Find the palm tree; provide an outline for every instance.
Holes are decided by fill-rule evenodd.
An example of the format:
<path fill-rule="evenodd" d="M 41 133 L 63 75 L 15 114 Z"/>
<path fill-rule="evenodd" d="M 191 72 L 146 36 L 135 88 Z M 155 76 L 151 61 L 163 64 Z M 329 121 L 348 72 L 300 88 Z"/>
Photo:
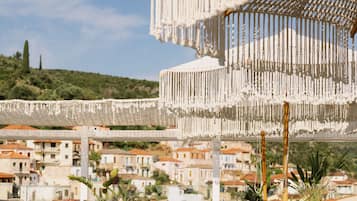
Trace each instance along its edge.
<path fill-rule="evenodd" d="M 77 181 L 87 186 L 87 187 L 95 197 L 96 201 L 134 201 L 138 200 L 138 194 L 137 194 L 135 186 L 131 185 L 127 182 L 120 183 L 120 179 L 118 175 L 118 169 L 115 169 L 111 171 L 109 180 L 105 181 L 102 185 L 102 190 L 99 194 L 96 192 L 92 182 L 88 179 L 83 177 L 73 176 L 74 175 L 69 176 L 69 180 Z"/>
<path fill-rule="evenodd" d="M 292 178 L 292 182 L 291 187 L 298 191 L 303 197 L 307 201 L 319 201 L 323 200 L 326 193 L 326 185 L 322 183 L 322 178 L 327 175 L 327 172 L 329 165 L 326 157 L 320 155 L 319 152 L 317 152 L 309 157 L 308 162 L 309 169 L 305 170 L 298 165 L 297 166 L 298 176 L 291 172 Z"/>
<path fill-rule="evenodd" d="M 92 162 L 91 165 L 96 168 L 99 166 L 101 158 L 101 154 L 97 152 L 93 151 L 91 151 L 89 155 L 89 161 L 94 162 L 94 165 Z"/>

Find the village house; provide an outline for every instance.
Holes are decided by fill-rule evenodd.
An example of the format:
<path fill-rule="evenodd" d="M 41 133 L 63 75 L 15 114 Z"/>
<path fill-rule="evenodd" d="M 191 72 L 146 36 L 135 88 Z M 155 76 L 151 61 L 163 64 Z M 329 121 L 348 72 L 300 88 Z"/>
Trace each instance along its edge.
<path fill-rule="evenodd" d="M 18 154 L 24 155 L 30 158 L 33 157 L 34 153 L 33 155 L 34 152 L 32 148 L 28 147 L 24 144 L 18 143 L 7 143 L 9 144 L 4 144 L 0 145 L 0 153 L 4 153 L 13 152 L 20 153 Z"/>
<path fill-rule="evenodd" d="M 212 165 L 198 164 L 193 164 L 179 169 L 178 172 L 178 182 L 186 186 L 192 187 L 194 190 L 202 192 L 206 192 L 207 188 L 207 184 L 211 181 L 213 176 L 213 172 Z"/>
<path fill-rule="evenodd" d="M 344 171 L 337 171 L 335 172 L 330 173 L 325 177 L 326 181 L 324 182 L 328 183 L 328 191 L 329 189 L 328 197 L 331 198 L 336 198 L 346 196 L 357 195 L 357 180 L 350 178 L 349 177 Z"/>
<path fill-rule="evenodd" d="M 15 175 L 15 183 L 19 185 L 29 183 L 30 167 L 30 158 L 25 155 L 20 154 L 15 152 L 10 152 L 6 153 L 0 153 L 0 163 L 1 171 L 7 173 Z"/>
<path fill-rule="evenodd" d="M 250 172 L 252 170 L 251 159 L 251 150 L 248 150 L 240 148 L 231 148 L 229 149 L 225 149 L 221 150 L 220 157 L 220 166 L 221 170 L 238 170 L 243 172 L 244 173 Z"/>
<path fill-rule="evenodd" d="M 11 198 L 12 198 L 17 196 L 13 195 L 13 183 L 15 179 L 15 175 L 13 174 L 6 173 L 2 172 L 0 172 L 0 200 L 7 200 Z"/>
<path fill-rule="evenodd" d="M 117 168 L 120 174 L 135 174 L 137 173 L 136 166 L 136 155 L 133 154 L 129 152 L 119 149 L 103 149 L 98 152 L 101 154 L 100 168 L 106 169 L 107 170 L 111 170 Z"/>
<path fill-rule="evenodd" d="M 153 167 L 164 172 L 168 175 L 169 175 L 170 180 L 178 180 L 178 170 L 184 165 L 183 162 L 178 160 L 171 157 L 160 157 L 158 161 L 154 163 Z"/>
<path fill-rule="evenodd" d="M 128 152 L 136 156 L 136 165 L 135 169 L 137 170 L 137 175 L 139 175 L 145 177 L 151 177 L 152 175 L 153 170 L 152 166 L 154 162 L 154 156 L 149 152 L 144 150 L 138 149 L 133 149 Z"/>
<path fill-rule="evenodd" d="M 179 148 L 174 151 L 173 151 L 172 155 L 174 159 L 179 160 L 183 162 L 187 165 L 194 164 L 210 164 L 212 163 L 211 158 L 206 158 L 205 159 L 207 151 L 204 152 L 195 148 L 189 147 L 182 147 L 184 148 Z"/>
<path fill-rule="evenodd" d="M 136 175 L 128 174 L 119 174 L 119 177 L 125 180 L 131 181 L 130 182 L 130 184 L 134 185 L 136 188 L 137 192 L 141 193 L 145 193 L 145 188 L 148 186 L 155 185 L 155 180 L 151 178 Z"/>

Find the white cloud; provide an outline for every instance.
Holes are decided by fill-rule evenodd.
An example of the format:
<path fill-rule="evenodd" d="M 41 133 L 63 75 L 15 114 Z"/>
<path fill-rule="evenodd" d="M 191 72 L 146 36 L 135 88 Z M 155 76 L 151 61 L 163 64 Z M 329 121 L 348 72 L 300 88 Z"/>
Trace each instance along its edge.
<path fill-rule="evenodd" d="M 111 8 L 100 8 L 90 4 L 84 0 L 6 0 L 0 0 L 0 16 L 33 16 L 56 20 L 61 20 L 65 22 L 79 24 L 81 32 L 86 37 L 91 38 L 100 36 L 103 37 L 103 33 L 110 39 L 114 39 L 119 40 L 131 35 L 134 29 L 145 24 L 145 20 L 138 16 L 132 15 L 123 15 Z"/>

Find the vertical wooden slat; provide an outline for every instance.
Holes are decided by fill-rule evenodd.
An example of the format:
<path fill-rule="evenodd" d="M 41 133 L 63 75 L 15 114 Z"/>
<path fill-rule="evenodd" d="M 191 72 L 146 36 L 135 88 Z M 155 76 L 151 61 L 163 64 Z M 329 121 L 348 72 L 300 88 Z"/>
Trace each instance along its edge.
<path fill-rule="evenodd" d="M 267 187 L 267 172 L 266 155 L 266 144 L 265 135 L 266 135 L 265 131 L 261 131 L 261 147 L 262 167 L 262 183 L 263 181 L 262 190 L 262 195 L 263 201 L 267 201 L 268 200 Z"/>
<path fill-rule="evenodd" d="M 282 200 L 284 201 L 288 201 L 288 147 L 289 143 L 288 139 L 289 129 L 289 104 L 288 102 L 284 102 L 283 109 L 284 114 L 283 119 L 284 128 L 283 133 L 283 172 L 284 176 L 283 193 Z"/>

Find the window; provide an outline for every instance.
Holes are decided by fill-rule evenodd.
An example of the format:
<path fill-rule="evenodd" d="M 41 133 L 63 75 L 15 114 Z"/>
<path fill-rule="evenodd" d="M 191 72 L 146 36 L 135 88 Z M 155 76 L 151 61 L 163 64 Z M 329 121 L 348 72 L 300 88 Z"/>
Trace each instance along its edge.
<path fill-rule="evenodd" d="M 20 155 L 22 155 L 22 152 L 19 152 Z"/>
<path fill-rule="evenodd" d="M 192 171 L 190 169 L 189 173 L 189 177 L 192 177 Z"/>
<path fill-rule="evenodd" d="M 55 148 L 56 147 L 56 143 L 52 143 L 50 144 L 51 148 Z"/>
<path fill-rule="evenodd" d="M 15 161 L 14 163 L 13 161 L 13 167 L 17 166 L 16 165 Z"/>
<path fill-rule="evenodd" d="M 29 158 L 31 156 L 30 152 L 28 152 L 27 155 Z"/>
<path fill-rule="evenodd" d="M 186 154 L 183 154 L 183 158 L 186 158 Z"/>
<path fill-rule="evenodd" d="M 24 164 L 25 168 L 27 165 L 26 161 Z"/>
<path fill-rule="evenodd" d="M 116 163 L 116 157 L 115 155 L 113 161 L 114 159 L 114 163 Z"/>
<path fill-rule="evenodd" d="M 65 159 L 68 159 L 68 155 L 65 155 Z"/>
<path fill-rule="evenodd" d="M 69 146 L 69 144 L 67 142 L 65 145 L 65 148 L 68 148 Z"/>
<path fill-rule="evenodd" d="M 55 159 L 56 157 L 56 155 L 55 154 L 51 154 L 50 157 L 51 159 Z"/>
<path fill-rule="evenodd" d="M 66 189 L 64 193 L 66 197 L 69 195 L 69 191 L 67 190 Z"/>
<path fill-rule="evenodd" d="M 176 154 L 176 158 L 179 158 L 179 154 L 177 152 Z"/>

